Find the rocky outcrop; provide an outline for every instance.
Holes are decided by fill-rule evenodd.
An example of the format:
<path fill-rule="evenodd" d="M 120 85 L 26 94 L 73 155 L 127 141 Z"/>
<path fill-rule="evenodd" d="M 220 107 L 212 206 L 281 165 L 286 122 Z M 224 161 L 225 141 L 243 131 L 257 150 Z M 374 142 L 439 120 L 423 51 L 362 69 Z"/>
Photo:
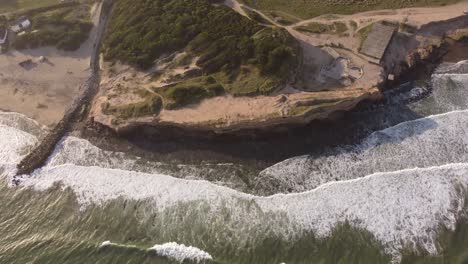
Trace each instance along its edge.
<path fill-rule="evenodd" d="M 157 118 L 138 121 L 129 121 L 114 125 L 111 123 L 101 123 L 96 117 L 92 120 L 97 120 L 93 126 L 101 128 L 105 126 L 111 129 L 121 136 L 127 136 L 137 133 L 149 135 L 161 139 L 171 137 L 176 138 L 182 136 L 186 137 L 188 136 L 208 138 L 225 135 L 234 136 L 269 134 L 275 131 L 283 131 L 285 128 L 302 126 L 306 125 L 315 120 L 325 120 L 335 118 L 339 113 L 349 111 L 355 108 L 360 102 L 367 101 L 377 101 L 383 99 L 379 89 L 375 88 L 365 91 L 359 91 L 353 96 L 344 97 L 333 101 L 329 105 L 325 101 L 314 98 L 297 100 L 290 103 L 294 109 L 304 109 L 303 113 L 290 113 L 286 115 L 268 116 L 260 119 L 250 120 L 251 119 L 228 120 L 219 123 L 211 122 L 190 123 L 178 122 L 168 122 Z M 292 100 L 283 96 L 279 96 L 279 101 Z"/>

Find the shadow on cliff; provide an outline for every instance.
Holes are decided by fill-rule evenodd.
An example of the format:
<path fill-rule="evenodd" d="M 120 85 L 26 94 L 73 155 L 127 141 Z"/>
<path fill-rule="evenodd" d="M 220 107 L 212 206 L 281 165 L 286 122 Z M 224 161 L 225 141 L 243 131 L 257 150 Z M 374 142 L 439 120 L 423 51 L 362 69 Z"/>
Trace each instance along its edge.
<path fill-rule="evenodd" d="M 315 121 L 304 127 L 281 127 L 266 131 L 251 131 L 227 135 L 217 135 L 177 129 L 144 128 L 132 131 L 124 136 L 124 140 L 129 142 L 137 155 L 146 155 L 157 161 L 192 163 L 196 164 L 205 161 L 224 163 L 229 162 L 245 164 L 246 163 L 261 169 L 276 163 L 292 157 L 309 154 L 322 155 L 326 153 L 333 153 L 333 147 L 352 146 L 360 143 L 373 132 L 397 125 L 402 122 L 418 119 L 423 117 L 404 105 L 393 105 L 391 106 L 382 106 L 370 111 L 357 110 L 352 112 L 342 113 L 340 117 L 332 121 Z M 433 128 L 438 125 L 430 120 L 412 131 L 406 132 L 406 136 L 414 136 Z M 405 136 L 385 136 L 384 130 L 380 135 L 381 140 L 380 144 L 397 144 L 404 140 Z M 108 147 L 114 145 L 109 143 Z"/>

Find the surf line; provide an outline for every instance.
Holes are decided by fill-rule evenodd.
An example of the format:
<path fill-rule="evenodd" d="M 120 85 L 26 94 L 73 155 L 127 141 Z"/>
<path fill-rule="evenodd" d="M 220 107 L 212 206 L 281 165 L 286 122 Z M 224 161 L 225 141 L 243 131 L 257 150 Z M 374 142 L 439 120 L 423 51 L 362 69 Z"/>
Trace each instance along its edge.
<path fill-rule="evenodd" d="M 103 35 L 113 4 L 113 0 L 105 0 L 102 6 L 99 22 L 97 26 L 97 32 L 93 51 L 91 55 L 90 63 L 91 73 L 90 77 L 81 85 L 80 93 L 69 107 L 60 121 L 33 150 L 18 163 L 16 175 L 13 178 L 13 185 L 19 185 L 20 181 L 18 176 L 32 173 L 35 170 L 43 167 L 59 142 L 69 131 L 74 124 L 82 120 L 86 116 L 89 105 L 92 100 L 98 92 L 100 79 L 99 72 L 100 67 L 99 60 L 99 52 L 102 41 Z"/>

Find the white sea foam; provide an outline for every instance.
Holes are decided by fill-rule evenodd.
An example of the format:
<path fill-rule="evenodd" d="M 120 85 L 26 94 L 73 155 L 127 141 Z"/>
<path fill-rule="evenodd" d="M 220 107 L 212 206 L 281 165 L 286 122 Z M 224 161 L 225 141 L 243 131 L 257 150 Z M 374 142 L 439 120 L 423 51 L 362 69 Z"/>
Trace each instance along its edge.
<path fill-rule="evenodd" d="M 378 168 L 379 162 L 396 164 L 407 159 L 418 159 L 419 155 L 435 154 L 441 152 L 451 158 L 460 155 L 466 160 L 466 111 L 459 111 L 402 124 L 375 134 L 367 139 L 363 144 L 363 152 L 373 148 L 381 148 L 380 156 L 371 153 L 366 155 L 367 159 L 345 159 L 341 172 L 348 178 L 364 177 L 360 179 L 325 184 L 314 190 L 298 194 L 278 195 L 267 197 L 259 197 L 242 193 L 204 181 L 194 181 L 179 179 L 160 174 L 150 174 L 92 166 L 67 164 L 68 159 L 60 159 L 56 156 L 52 157 L 47 166 L 33 173 L 23 184 L 38 190 L 45 190 L 60 182 L 64 188 L 70 187 L 76 194 L 83 207 L 92 204 L 100 204 L 119 198 L 150 201 L 158 211 L 178 206 L 182 202 L 207 202 L 211 207 L 211 219 L 219 213 L 218 209 L 225 207 L 231 211 L 235 219 L 244 219 L 246 223 L 257 221 L 256 215 L 245 214 L 240 201 L 247 201 L 258 206 L 263 212 L 286 215 L 296 230 L 311 231 L 322 237 L 328 236 L 338 223 L 348 221 L 354 226 L 367 229 L 386 245 L 388 251 L 395 254 L 406 245 L 414 246 L 418 244 L 431 253 L 437 253 L 435 240 L 437 228 L 441 225 L 453 230 L 457 218 L 464 203 L 464 195 L 458 191 L 458 187 L 468 187 L 468 163 L 452 164 L 422 169 L 414 169 L 375 174 L 365 177 L 368 174 L 365 169 L 361 174 L 351 168 L 354 161 L 364 168 L 373 166 Z M 96 159 L 95 164 L 99 164 L 99 159 L 113 159 L 112 153 L 101 154 L 96 147 L 81 142 L 74 147 L 89 149 L 74 149 L 73 144 L 68 144 L 67 151 L 80 153 L 78 160 L 87 155 Z M 18 138 L 17 142 L 23 142 L 25 136 L 22 131 L 9 128 L 3 134 Z M 286 237 L 291 235 L 289 226 L 277 226 L 276 229 Z M 401 149 L 393 149 L 394 145 L 401 145 L 411 153 L 403 155 Z M 112 166 L 115 161 L 104 161 L 105 166 Z M 426 150 L 427 143 L 436 145 Z M 429 136 L 432 140 L 424 140 L 423 135 Z M 427 164 L 434 164 L 434 159 Z M 420 148 L 415 150 L 409 146 Z M 346 176 L 347 172 L 353 176 Z"/>
<path fill-rule="evenodd" d="M 182 202 L 204 201 L 211 205 L 212 214 L 216 214 L 220 206 L 227 206 L 234 215 L 241 210 L 239 201 L 248 201 L 256 204 L 265 212 L 286 214 L 291 223 L 302 230 L 315 232 L 318 236 L 327 237 L 338 223 L 348 221 L 354 226 L 368 230 L 386 245 L 388 252 L 395 254 L 405 246 L 413 246 L 420 245 L 430 253 L 434 255 L 437 251 L 435 239 L 437 228 L 442 225 L 453 231 L 457 219 L 464 204 L 464 194 L 457 191 L 459 187 L 468 188 L 468 164 L 452 164 L 439 167 L 376 174 L 360 179 L 326 184 L 314 190 L 300 194 L 278 195 L 267 197 L 258 197 L 242 193 L 203 181 L 188 181 L 167 176 L 91 167 L 83 167 L 72 165 L 63 165 L 38 171 L 24 185 L 40 190 L 46 190 L 58 182 L 62 183 L 64 188 L 70 187 L 77 195 L 83 206 L 91 203 L 98 204 L 118 198 L 152 201 L 157 209 L 163 210 Z M 249 219 L 250 215 L 241 215 L 245 220 L 255 222 L 257 219 Z M 276 227 L 287 236 L 288 231 L 281 227 Z"/>
<path fill-rule="evenodd" d="M 103 168 L 108 168 L 135 171 L 154 174 L 160 174 L 173 175 L 179 178 L 198 180 L 202 180 L 208 178 L 212 181 L 220 185 L 231 187 L 235 189 L 241 189 L 246 188 L 245 183 L 237 173 L 237 169 L 241 168 L 241 165 L 235 166 L 229 163 L 217 163 L 188 164 L 171 164 L 144 159 L 121 152 L 105 151 L 91 144 L 89 141 L 71 136 L 67 136 L 61 140 L 48 160 L 47 166 L 51 167 L 66 164 L 72 164 L 82 166 L 97 166 Z M 215 171 L 218 174 L 214 175 Z"/>
<path fill-rule="evenodd" d="M 0 164 L 8 165 L 15 164 L 20 161 L 21 157 L 26 154 L 28 149 L 32 146 L 37 143 L 37 139 L 32 135 L 17 129 L 4 125 L 0 125 L 0 133 L 1 137 L 0 144 Z"/>
<path fill-rule="evenodd" d="M 444 63 L 438 66 L 434 73 L 435 75 L 442 74 L 467 74 L 468 72 L 468 60 L 464 60 L 456 63 Z"/>
<path fill-rule="evenodd" d="M 99 246 L 102 247 L 106 247 L 110 246 L 115 245 L 115 244 L 109 241 L 105 241 Z"/>
<path fill-rule="evenodd" d="M 167 243 L 160 245 L 155 245 L 148 250 L 156 252 L 157 255 L 166 257 L 172 259 L 181 263 L 187 260 L 198 263 L 204 261 L 213 259 L 210 254 L 198 248 L 190 246 L 185 246 L 184 244 L 180 244 L 173 242 L 169 242 L 171 243 Z"/>
<path fill-rule="evenodd" d="M 36 122 L 20 114 L 4 112 L 0 112 L 0 176 L 4 176 L 4 177 L 13 175 L 16 170 L 16 165 L 30 150 L 38 141 L 36 136 L 24 131 L 32 131 L 38 135 L 42 133 L 40 125 Z"/>
<path fill-rule="evenodd" d="M 196 247 L 191 246 L 187 246 L 183 244 L 179 244 L 175 242 L 168 242 L 170 243 L 158 244 L 143 251 L 153 252 L 157 255 L 163 257 L 171 259 L 181 263 L 188 260 L 189 261 L 198 263 L 206 261 L 213 260 L 212 256 L 208 253 Z M 105 241 L 98 247 L 102 248 L 117 247 L 115 248 L 130 249 L 143 250 L 135 246 L 131 245 L 126 245 L 122 244 L 114 243 L 110 241 Z"/>
<path fill-rule="evenodd" d="M 372 134 L 361 144 L 350 150 L 338 150 L 337 154 L 315 158 L 308 156 L 302 156 L 289 159 L 266 169 L 260 174 L 260 178 L 257 182 L 265 189 L 272 189 L 278 191 L 303 191 L 312 189 L 331 181 L 352 179 L 378 172 L 386 172 L 418 167 L 421 168 L 441 165 L 451 163 L 464 162 L 468 161 L 468 110 L 456 111 L 402 123 L 398 125 Z"/>
<path fill-rule="evenodd" d="M 463 190 L 468 188 L 467 137 L 468 110 L 452 112 L 409 122 L 375 133 L 353 151 L 315 160 L 305 157 L 297 158 L 284 162 L 279 175 L 288 180 L 284 167 L 289 168 L 293 188 L 300 190 L 299 185 L 305 184 L 308 188 L 321 187 L 298 194 L 280 194 L 268 197 L 253 196 L 207 182 L 178 179 L 162 174 L 137 172 L 111 168 L 118 167 L 115 160 L 122 160 L 121 154 L 102 151 L 88 143 L 73 144 L 74 138 L 66 139 L 49 161 L 47 166 L 33 173 L 22 185 L 39 190 L 46 190 L 59 183 L 75 192 L 83 208 L 91 204 L 101 204 L 119 198 L 134 200 L 147 200 L 158 210 L 172 209 L 182 202 L 205 202 L 211 206 L 206 223 L 216 217 L 219 208 L 227 208 L 234 218 L 227 220 L 220 215 L 220 221 L 233 221 L 242 218 L 246 225 L 258 221 L 257 215 L 246 213 L 245 204 L 259 208 L 262 212 L 285 215 L 295 230 L 312 231 L 320 237 L 328 237 L 338 223 L 348 221 L 351 225 L 368 230 L 386 246 L 387 251 L 397 256 L 402 248 L 420 246 L 432 255 L 438 252 L 436 243 L 437 229 L 442 226 L 454 231 L 456 221 L 465 205 Z M 24 148 L 35 143 L 35 136 L 3 124 L 0 128 L 1 144 L 10 149 L 0 153 L 5 163 L 18 162 Z M 275 229 L 286 237 L 291 237 L 291 227 L 277 225 Z M 180 245 L 162 246 L 158 249 L 180 249 Z M 91 163 L 81 163 L 86 156 L 96 160 Z M 349 179 L 344 181 L 328 182 L 336 179 Z M 114 245 L 110 241 L 103 246 Z M 176 250 L 162 252 L 181 252 Z"/>

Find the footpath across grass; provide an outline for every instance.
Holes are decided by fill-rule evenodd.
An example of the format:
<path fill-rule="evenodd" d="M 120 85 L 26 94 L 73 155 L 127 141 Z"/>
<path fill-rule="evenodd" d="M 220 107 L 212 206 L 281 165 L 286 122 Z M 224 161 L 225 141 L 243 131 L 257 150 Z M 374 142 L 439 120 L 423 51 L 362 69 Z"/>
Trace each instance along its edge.
<path fill-rule="evenodd" d="M 412 7 L 440 6 L 460 2 L 460 0 L 396 0 L 392 1 L 386 0 L 363 0 L 359 1 L 339 0 L 242 0 L 242 2 L 254 8 L 257 8 L 265 12 L 280 11 L 290 14 L 290 16 L 296 16 L 305 19 L 311 18 L 325 14 L 349 14 L 367 11 L 385 9 L 394 9 Z"/>

